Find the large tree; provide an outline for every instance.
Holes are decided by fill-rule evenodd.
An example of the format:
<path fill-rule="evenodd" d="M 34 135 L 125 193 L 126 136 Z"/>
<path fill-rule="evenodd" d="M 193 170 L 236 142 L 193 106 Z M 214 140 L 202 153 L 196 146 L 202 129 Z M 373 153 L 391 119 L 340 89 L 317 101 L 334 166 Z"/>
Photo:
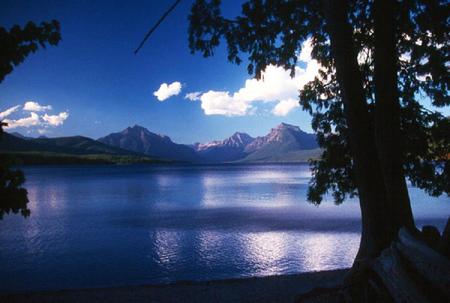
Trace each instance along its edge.
<path fill-rule="evenodd" d="M 9 30 L 0 26 L 0 85 L 7 75 L 12 72 L 15 67 L 22 63 L 29 54 L 37 51 L 40 47 L 44 48 L 48 45 L 57 45 L 61 38 L 60 33 L 60 27 L 58 21 L 54 20 L 50 22 L 42 22 L 39 26 L 32 22 L 28 22 L 23 28 L 17 25 L 13 26 Z M 23 216 L 27 216 L 31 213 L 27 207 L 28 200 L 26 189 L 22 187 L 25 180 L 23 172 L 17 169 L 11 169 L 9 161 L 2 157 L 0 159 L 0 220 L 5 213 L 16 213 L 20 212 Z M 0 141 L 3 133 L 3 127 L 8 125 L 0 120 Z"/>
<path fill-rule="evenodd" d="M 312 162 L 313 177 L 309 185 L 308 200 L 319 204 L 325 194 L 331 193 L 336 203 L 342 203 L 346 197 L 359 196 L 362 217 L 362 231 L 361 242 L 354 268 L 374 258 L 396 238 L 399 228 L 405 227 L 414 233 L 415 227 L 405 179 L 432 195 L 450 194 L 450 120 L 439 113 L 423 106 L 424 99 L 436 107 L 449 106 L 449 7 L 446 1 L 408 1 L 380 0 L 366 1 L 324 0 L 320 1 L 248 0 L 242 6 L 242 14 L 231 20 L 221 15 L 220 0 L 196 0 L 190 15 L 189 44 L 192 52 L 200 51 L 204 56 L 212 56 L 216 47 L 222 42 L 227 43 L 228 59 L 238 65 L 245 60 L 240 57 L 245 54 L 248 72 L 260 78 L 266 66 L 270 64 L 284 67 L 294 74 L 302 44 L 308 40 L 312 46 L 312 58 L 320 63 L 320 70 L 316 78 L 305 86 L 299 93 L 300 105 L 312 115 L 312 126 L 324 151 L 320 159 Z"/>

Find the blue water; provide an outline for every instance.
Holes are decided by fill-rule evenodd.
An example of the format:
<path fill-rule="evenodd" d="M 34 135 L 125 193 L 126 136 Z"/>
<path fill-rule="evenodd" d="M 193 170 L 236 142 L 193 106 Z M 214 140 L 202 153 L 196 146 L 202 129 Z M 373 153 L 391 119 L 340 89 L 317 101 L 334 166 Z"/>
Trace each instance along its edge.
<path fill-rule="evenodd" d="M 81 166 L 29 167 L 25 169 L 32 216 L 25 219 L 18 215 L 9 215 L 0 221 L 0 292 L 53 289 L 119 286 L 149 283 L 164 283 L 182 280 L 202 280 L 287 274 L 309 271 L 333 269 L 350 266 L 358 248 L 360 235 L 360 214 L 357 202 L 351 199 L 338 207 L 326 200 L 319 208 L 305 201 L 310 172 L 307 165 L 187 166 L 143 166 Z M 413 209 L 418 225 L 435 224 L 442 230 L 450 213 L 450 199 L 446 196 L 431 198 L 418 189 L 410 188 Z"/>

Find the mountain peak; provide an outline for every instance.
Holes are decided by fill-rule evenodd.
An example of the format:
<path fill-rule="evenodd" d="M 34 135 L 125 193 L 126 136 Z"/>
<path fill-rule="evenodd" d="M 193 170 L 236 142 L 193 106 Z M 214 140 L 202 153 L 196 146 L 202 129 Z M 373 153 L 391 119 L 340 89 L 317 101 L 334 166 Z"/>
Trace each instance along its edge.
<path fill-rule="evenodd" d="M 207 143 L 201 144 L 194 144 L 192 147 L 202 156 L 204 160 L 211 162 L 222 162 L 233 161 L 237 159 L 241 158 L 245 156 L 243 152 L 246 146 L 250 144 L 254 139 L 254 138 L 249 135 L 245 133 L 239 132 L 235 132 L 233 135 L 221 141 L 212 141 Z"/>
<path fill-rule="evenodd" d="M 280 150 L 296 150 L 317 148 L 317 145 L 315 135 L 306 133 L 297 126 L 285 123 L 281 123 L 270 131 L 266 136 L 258 137 L 251 143 L 246 146 L 245 151 L 248 153 L 252 153 L 256 151 L 266 149 L 266 152 L 258 152 L 261 154 L 268 155 L 278 148 Z"/>
<path fill-rule="evenodd" d="M 131 151 L 160 158 L 184 161 L 197 161 L 198 157 L 190 147 L 172 142 L 168 136 L 156 134 L 139 125 L 135 125 L 117 133 L 113 133 L 99 139 L 100 142 Z"/>
<path fill-rule="evenodd" d="M 148 131 L 148 129 L 144 127 L 137 124 L 136 124 L 133 126 L 127 127 L 125 130 L 143 131 Z"/>
<path fill-rule="evenodd" d="M 223 141 L 231 140 L 231 141 L 240 143 L 242 145 L 246 145 L 255 139 L 246 133 L 239 132 L 235 132 L 232 136 L 225 140 Z"/>
<path fill-rule="evenodd" d="M 301 131 L 300 127 L 293 125 L 282 122 L 282 123 L 278 125 L 275 129 L 279 130 L 284 129 L 289 129 L 297 131 Z"/>
<path fill-rule="evenodd" d="M 167 136 L 162 134 L 158 134 L 151 132 L 146 128 L 137 124 L 136 124 L 133 126 L 128 127 L 121 132 L 124 134 L 133 134 L 141 136 L 143 135 L 160 137 L 161 138 L 165 140 L 169 140 L 171 141 L 170 137 Z"/>

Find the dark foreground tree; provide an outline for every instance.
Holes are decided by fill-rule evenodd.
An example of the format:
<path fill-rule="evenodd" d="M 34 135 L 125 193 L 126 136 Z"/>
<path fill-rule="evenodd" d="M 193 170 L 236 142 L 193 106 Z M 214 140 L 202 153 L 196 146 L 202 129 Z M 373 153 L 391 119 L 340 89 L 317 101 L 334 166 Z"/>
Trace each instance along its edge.
<path fill-rule="evenodd" d="M 39 25 L 30 22 L 23 28 L 17 25 L 13 26 L 10 30 L 0 27 L 0 85 L 8 74 L 12 72 L 15 67 L 22 63 L 29 54 L 37 51 L 40 47 L 44 48 L 48 45 L 57 45 L 61 38 L 59 23 L 54 20 L 50 22 L 44 22 Z M 22 187 L 25 180 L 23 172 L 17 169 L 11 169 L 10 164 L 5 157 L 0 157 L 0 220 L 5 213 L 16 213 L 20 212 L 23 216 L 27 216 L 31 213 L 27 207 L 28 200 L 26 189 Z M 3 134 L 3 127 L 8 125 L 0 120 L 0 141 Z"/>
<path fill-rule="evenodd" d="M 434 196 L 450 193 L 450 120 L 438 112 L 429 110 L 420 103 L 427 99 L 436 107 L 449 106 L 449 9 L 448 1 L 403 1 L 385 0 L 363 1 L 331 0 L 314 1 L 250 0 L 243 4 L 241 15 L 231 20 L 221 16 L 220 0 L 196 0 L 190 14 L 189 45 L 192 52 L 200 51 L 204 56 L 212 56 L 215 48 L 222 42 L 226 42 L 229 61 L 240 65 L 242 55 L 247 54 L 247 71 L 260 79 L 266 66 L 270 64 L 284 67 L 294 73 L 302 43 L 309 41 L 312 46 L 312 57 L 322 65 L 318 76 L 300 91 L 300 105 L 313 116 L 312 125 L 318 136 L 318 143 L 324 150 L 320 159 L 312 162 L 313 177 L 309 186 L 308 199 L 314 203 L 320 203 L 325 194 L 331 193 L 336 203 L 340 203 L 347 197 L 359 196 L 362 218 L 362 230 L 361 243 L 354 265 L 356 269 L 377 257 L 396 237 L 400 228 L 405 227 L 414 233 L 415 228 L 405 177 L 413 184 Z"/>

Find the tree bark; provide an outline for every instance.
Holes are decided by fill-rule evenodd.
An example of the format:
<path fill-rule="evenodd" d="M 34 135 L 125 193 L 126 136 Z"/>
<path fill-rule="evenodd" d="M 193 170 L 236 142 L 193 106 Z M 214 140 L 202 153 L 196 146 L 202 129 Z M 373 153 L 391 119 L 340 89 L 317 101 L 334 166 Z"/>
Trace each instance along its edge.
<path fill-rule="evenodd" d="M 391 206 L 392 212 L 392 223 L 396 233 L 403 226 L 411 230 L 415 228 L 410 202 L 402 165 L 402 153 L 400 133 L 400 108 L 398 95 L 397 76 L 397 71 L 398 57 L 396 49 L 396 30 L 395 11 L 396 9 L 394 0 L 374 0 L 374 16 L 375 50 L 374 54 L 375 70 L 374 76 L 375 90 L 375 133 L 377 150 L 382 170 L 387 199 Z"/>
<path fill-rule="evenodd" d="M 348 4 L 346 0 L 323 0 L 323 5 L 333 56 L 335 63 L 337 79 L 341 88 L 344 107 L 344 111 L 350 135 L 349 139 L 360 203 L 362 219 L 362 231 L 360 247 L 354 266 L 366 259 L 371 259 L 379 255 L 382 250 L 387 247 L 395 236 L 395 231 L 392 226 L 391 209 L 386 197 L 385 184 L 379 162 L 372 125 L 363 88 L 362 76 L 357 61 L 357 54 L 353 42 L 353 31 L 348 19 Z"/>

